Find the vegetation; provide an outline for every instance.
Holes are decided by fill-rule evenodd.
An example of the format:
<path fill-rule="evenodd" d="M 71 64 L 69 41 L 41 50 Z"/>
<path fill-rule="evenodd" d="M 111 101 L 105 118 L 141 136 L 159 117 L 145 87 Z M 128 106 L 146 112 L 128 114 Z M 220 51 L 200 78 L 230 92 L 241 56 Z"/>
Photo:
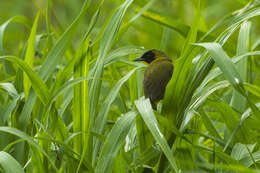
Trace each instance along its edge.
<path fill-rule="evenodd" d="M 89 0 L 75 1 L 49 0 L 29 1 L 14 0 L 1 2 L 0 11 L 0 163 L 0 172 L 14 173 L 33 172 L 41 173 L 50 172 L 93 172 L 97 173 L 110 172 L 116 173 L 127 172 L 183 172 L 187 173 L 202 172 L 260 172 L 260 50 L 260 32 L 259 27 L 260 1 L 238 0 L 177 0 L 173 1 L 165 0 L 156 1 L 152 0 L 139 1 L 129 0 L 93 1 Z M 146 65 L 131 61 L 140 56 L 143 52 L 153 48 L 160 49 L 172 58 L 174 63 L 174 71 L 173 76 L 167 87 L 164 99 L 159 105 L 159 111 L 152 110 L 149 100 L 143 97 L 143 73 Z"/>

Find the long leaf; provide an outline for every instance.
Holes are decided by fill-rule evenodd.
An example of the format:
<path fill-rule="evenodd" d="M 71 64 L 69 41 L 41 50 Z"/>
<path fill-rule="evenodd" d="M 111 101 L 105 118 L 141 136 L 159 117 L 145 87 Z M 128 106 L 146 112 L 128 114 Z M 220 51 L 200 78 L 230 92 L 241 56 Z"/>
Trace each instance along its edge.
<path fill-rule="evenodd" d="M 156 141 L 159 145 L 169 161 L 173 169 L 176 173 L 180 171 L 179 170 L 176 164 L 176 162 L 172 152 L 166 140 L 163 135 L 160 131 L 156 118 L 152 110 L 152 108 L 149 99 L 144 99 L 143 97 L 141 98 L 135 102 L 136 106 L 144 121 L 147 126 L 152 134 Z"/>
<path fill-rule="evenodd" d="M 198 45 L 206 48 L 210 53 L 212 57 L 216 63 L 220 68 L 222 71 L 224 75 L 229 81 L 234 88 L 242 95 L 246 98 L 249 105 L 254 111 L 258 119 L 260 119 L 260 112 L 258 108 L 253 104 L 246 93 L 243 85 L 243 81 L 237 70 L 235 66 L 229 57 L 218 43 L 199 43 L 201 44 L 196 44 Z"/>
<path fill-rule="evenodd" d="M 249 22 L 245 22 L 241 25 L 240 34 L 239 32 L 237 51 L 237 55 L 240 55 L 245 53 L 248 52 L 249 48 L 250 33 L 251 23 Z M 232 99 L 231 100 L 230 105 L 234 108 L 240 112 L 243 112 L 246 106 L 246 100 L 242 95 L 235 91 L 233 91 Z M 240 75 L 244 82 L 248 81 L 247 80 L 247 58 L 245 58 L 237 64 L 237 70 L 238 70 Z"/>
<path fill-rule="evenodd" d="M 100 80 L 103 74 L 104 62 L 104 60 L 109 51 L 119 29 L 125 13 L 130 4 L 134 1 L 132 0 L 126 0 L 125 3 L 124 3 L 120 6 L 112 17 L 109 24 L 106 29 L 104 33 L 103 38 L 101 41 L 101 45 L 100 45 L 98 57 L 95 65 L 94 68 L 93 80 L 91 81 L 89 91 L 89 101 L 90 115 L 93 116 L 96 114 L 96 111 L 100 93 L 101 84 L 102 84 L 101 80 Z"/>
<path fill-rule="evenodd" d="M 106 125 L 108 118 L 108 113 L 112 103 L 113 103 L 117 96 L 122 86 L 132 75 L 136 70 L 140 68 L 141 67 L 137 67 L 132 70 L 117 82 L 113 88 L 111 90 L 106 98 L 100 111 L 98 114 L 94 128 L 96 133 L 101 134 L 103 134 L 105 130 Z M 99 150 L 100 144 L 101 143 L 97 141 L 97 143 L 95 143 L 94 154 L 94 156 L 93 161 L 96 158 Z"/>
<path fill-rule="evenodd" d="M 5 152 L 1 151 L 0 154 L 0 165 L 2 166 L 6 173 L 8 172 L 9 173 L 24 173 L 24 171 L 21 165 L 9 154 Z"/>
<path fill-rule="evenodd" d="M 31 22 L 24 16 L 15 16 L 11 18 L 4 23 L 0 26 L 0 56 L 3 55 L 4 55 L 4 37 L 5 31 L 7 27 L 10 23 L 20 23 L 24 25 L 25 27 L 30 28 L 31 26 Z M 14 74 L 14 72 L 13 68 L 9 62 L 6 62 L 4 63 L 6 72 L 10 74 Z"/>
<path fill-rule="evenodd" d="M 107 173 L 111 172 L 114 160 L 123 144 L 128 133 L 131 127 L 134 124 L 136 116 L 136 112 L 129 112 L 126 114 L 121 116 L 119 120 L 116 123 L 106 138 L 105 142 L 99 157 L 97 165 L 95 171 L 95 173 Z"/>
<path fill-rule="evenodd" d="M 48 103 L 50 98 L 50 94 L 48 89 L 44 82 L 43 81 L 31 68 L 31 67 L 22 60 L 16 57 L 10 56 L 0 56 L 0 60 L 6 60 L 18 65 L 27 75 L 31 82 L 33 88 L 36 94 L 44 104 L 46 104 Z"/>
<path fill-rule="evenodd" d="M 34 59 L 35 49 L 34 51 L 36 37 L 37 27 L 40 14 L 39 12 L 38 12 L 35 18 L 35 20 L 32 27 L 31 32 L 29 37 L 28 42 L 26 53 L 24 61 L 31 67 L 33 67 Z M 24 88 L 25 98 L 27 99 L 30 87 L 31 87 L 31 84 L 27 76 L 24 76 Z"/>
<path fill-rule="evenodd" d="M 25 140 L 31 145 L 36 148 L 43 153 L 43 155 L 47 157 L 52 166 L 55 170 L 57 173 L 58 171 L 54 163 L 50 157 L 36 142 L 29 136 L 25 133 L 17 129 L 9 127 L 6 127 L 2 126 L 1 128 L 0 126 L 0 131 L 12 134 L 21 138 Z"/>
<path fill-rule="evenodd" d="M 63 34 L 61 37 L 54 46 L 49 53 L 46 59 L 41 67 L 39 72 L 39 76 L 45 81 L 47 80 L 55 69 L 56 67 L 61 61 L 66 49 L 70 44 L 73 36 L 78 25 L 80 21 L 86 12 L 86 10 L 88 6 L 88 0 L 85 0 L 83 5 L 79 14 L 76 18 Z M 21 114 L 19 118 L 19 122 L 24 125 L 24 124 L 28 124 L 27 123 L 30 118 L 33 107 L 34 104 L 36 100 L 36 96 L 32 90 L 30 90 L 27 101 L 25 104 Z"/>

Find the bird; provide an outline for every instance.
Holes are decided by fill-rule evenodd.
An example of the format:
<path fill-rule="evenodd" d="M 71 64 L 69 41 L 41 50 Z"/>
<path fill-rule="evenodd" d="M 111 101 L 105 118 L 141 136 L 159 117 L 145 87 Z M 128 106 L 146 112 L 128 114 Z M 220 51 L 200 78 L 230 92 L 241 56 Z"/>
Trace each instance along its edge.
<path fill-rule="evenodd" d="M 145 98 L 149 98 L 150 101 L 153 109 L 157 111 L 157 103 L 161 100 L 163 99 L 165 92 L 166 87 L 172 76 L 174 68 L 171 58 L 170 58 L 162 51 L 156 49 L 152 49 L 147 51 L 139 58 L 133 60 L 136 61 L 142 61 L 146 63 L 148 65 L 144 73 L 143 85 Z"/>

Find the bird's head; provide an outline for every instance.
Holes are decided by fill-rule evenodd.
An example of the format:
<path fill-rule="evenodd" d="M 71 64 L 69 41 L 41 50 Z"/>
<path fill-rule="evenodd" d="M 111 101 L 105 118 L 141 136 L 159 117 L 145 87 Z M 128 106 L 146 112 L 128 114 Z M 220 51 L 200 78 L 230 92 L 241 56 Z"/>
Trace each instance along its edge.
<path fill-rule="evenodd" d="M 143 61 L 149 64 L 153 61 L 157 59 L 162 58 L 168 57 L 165 53 L 159 50 L 153 49 L 148 51 L 147 51 L 139 58 L 133 60 L 136 61 Z"/>

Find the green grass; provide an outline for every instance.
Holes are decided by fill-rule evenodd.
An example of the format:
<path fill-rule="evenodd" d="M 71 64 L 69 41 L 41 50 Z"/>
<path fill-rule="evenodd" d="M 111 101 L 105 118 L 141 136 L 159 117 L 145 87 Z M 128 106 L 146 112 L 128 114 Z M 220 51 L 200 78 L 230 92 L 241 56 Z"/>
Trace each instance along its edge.
<path fill-rule="evenodd" d="M 2 3 L 0 9 L 0 162 L 0 172 L 15 173 L 30 172 L 85 172 L 96 173 L 111 172 L 115 173 L 128 172 L 156 172 L 160 173 L 173 172 L 191 173 L 196 172 L 215 172 L 222 173 L 233 172 L 250 173 L 260 172 L 260 50 L 260 34 L 259 29 L 260 1 L 236 0 L 219 1 L 215 0 L 137 1 L 132 0 L 108 1 L 94 1 L 88 0 L 76 1 L 17 1 L 15 9 L 8 11 L 13 4 L 8 1 Z M 173 76 L 167 87 L 164 99 L 160 104 L 160 110 L 156 111 L 152 110 L 149 100 L 144 98 L 142 82 L 145 65 L 131 61 L 151 48 L 162 49 L 173 59 L 174 65 Z"/>

